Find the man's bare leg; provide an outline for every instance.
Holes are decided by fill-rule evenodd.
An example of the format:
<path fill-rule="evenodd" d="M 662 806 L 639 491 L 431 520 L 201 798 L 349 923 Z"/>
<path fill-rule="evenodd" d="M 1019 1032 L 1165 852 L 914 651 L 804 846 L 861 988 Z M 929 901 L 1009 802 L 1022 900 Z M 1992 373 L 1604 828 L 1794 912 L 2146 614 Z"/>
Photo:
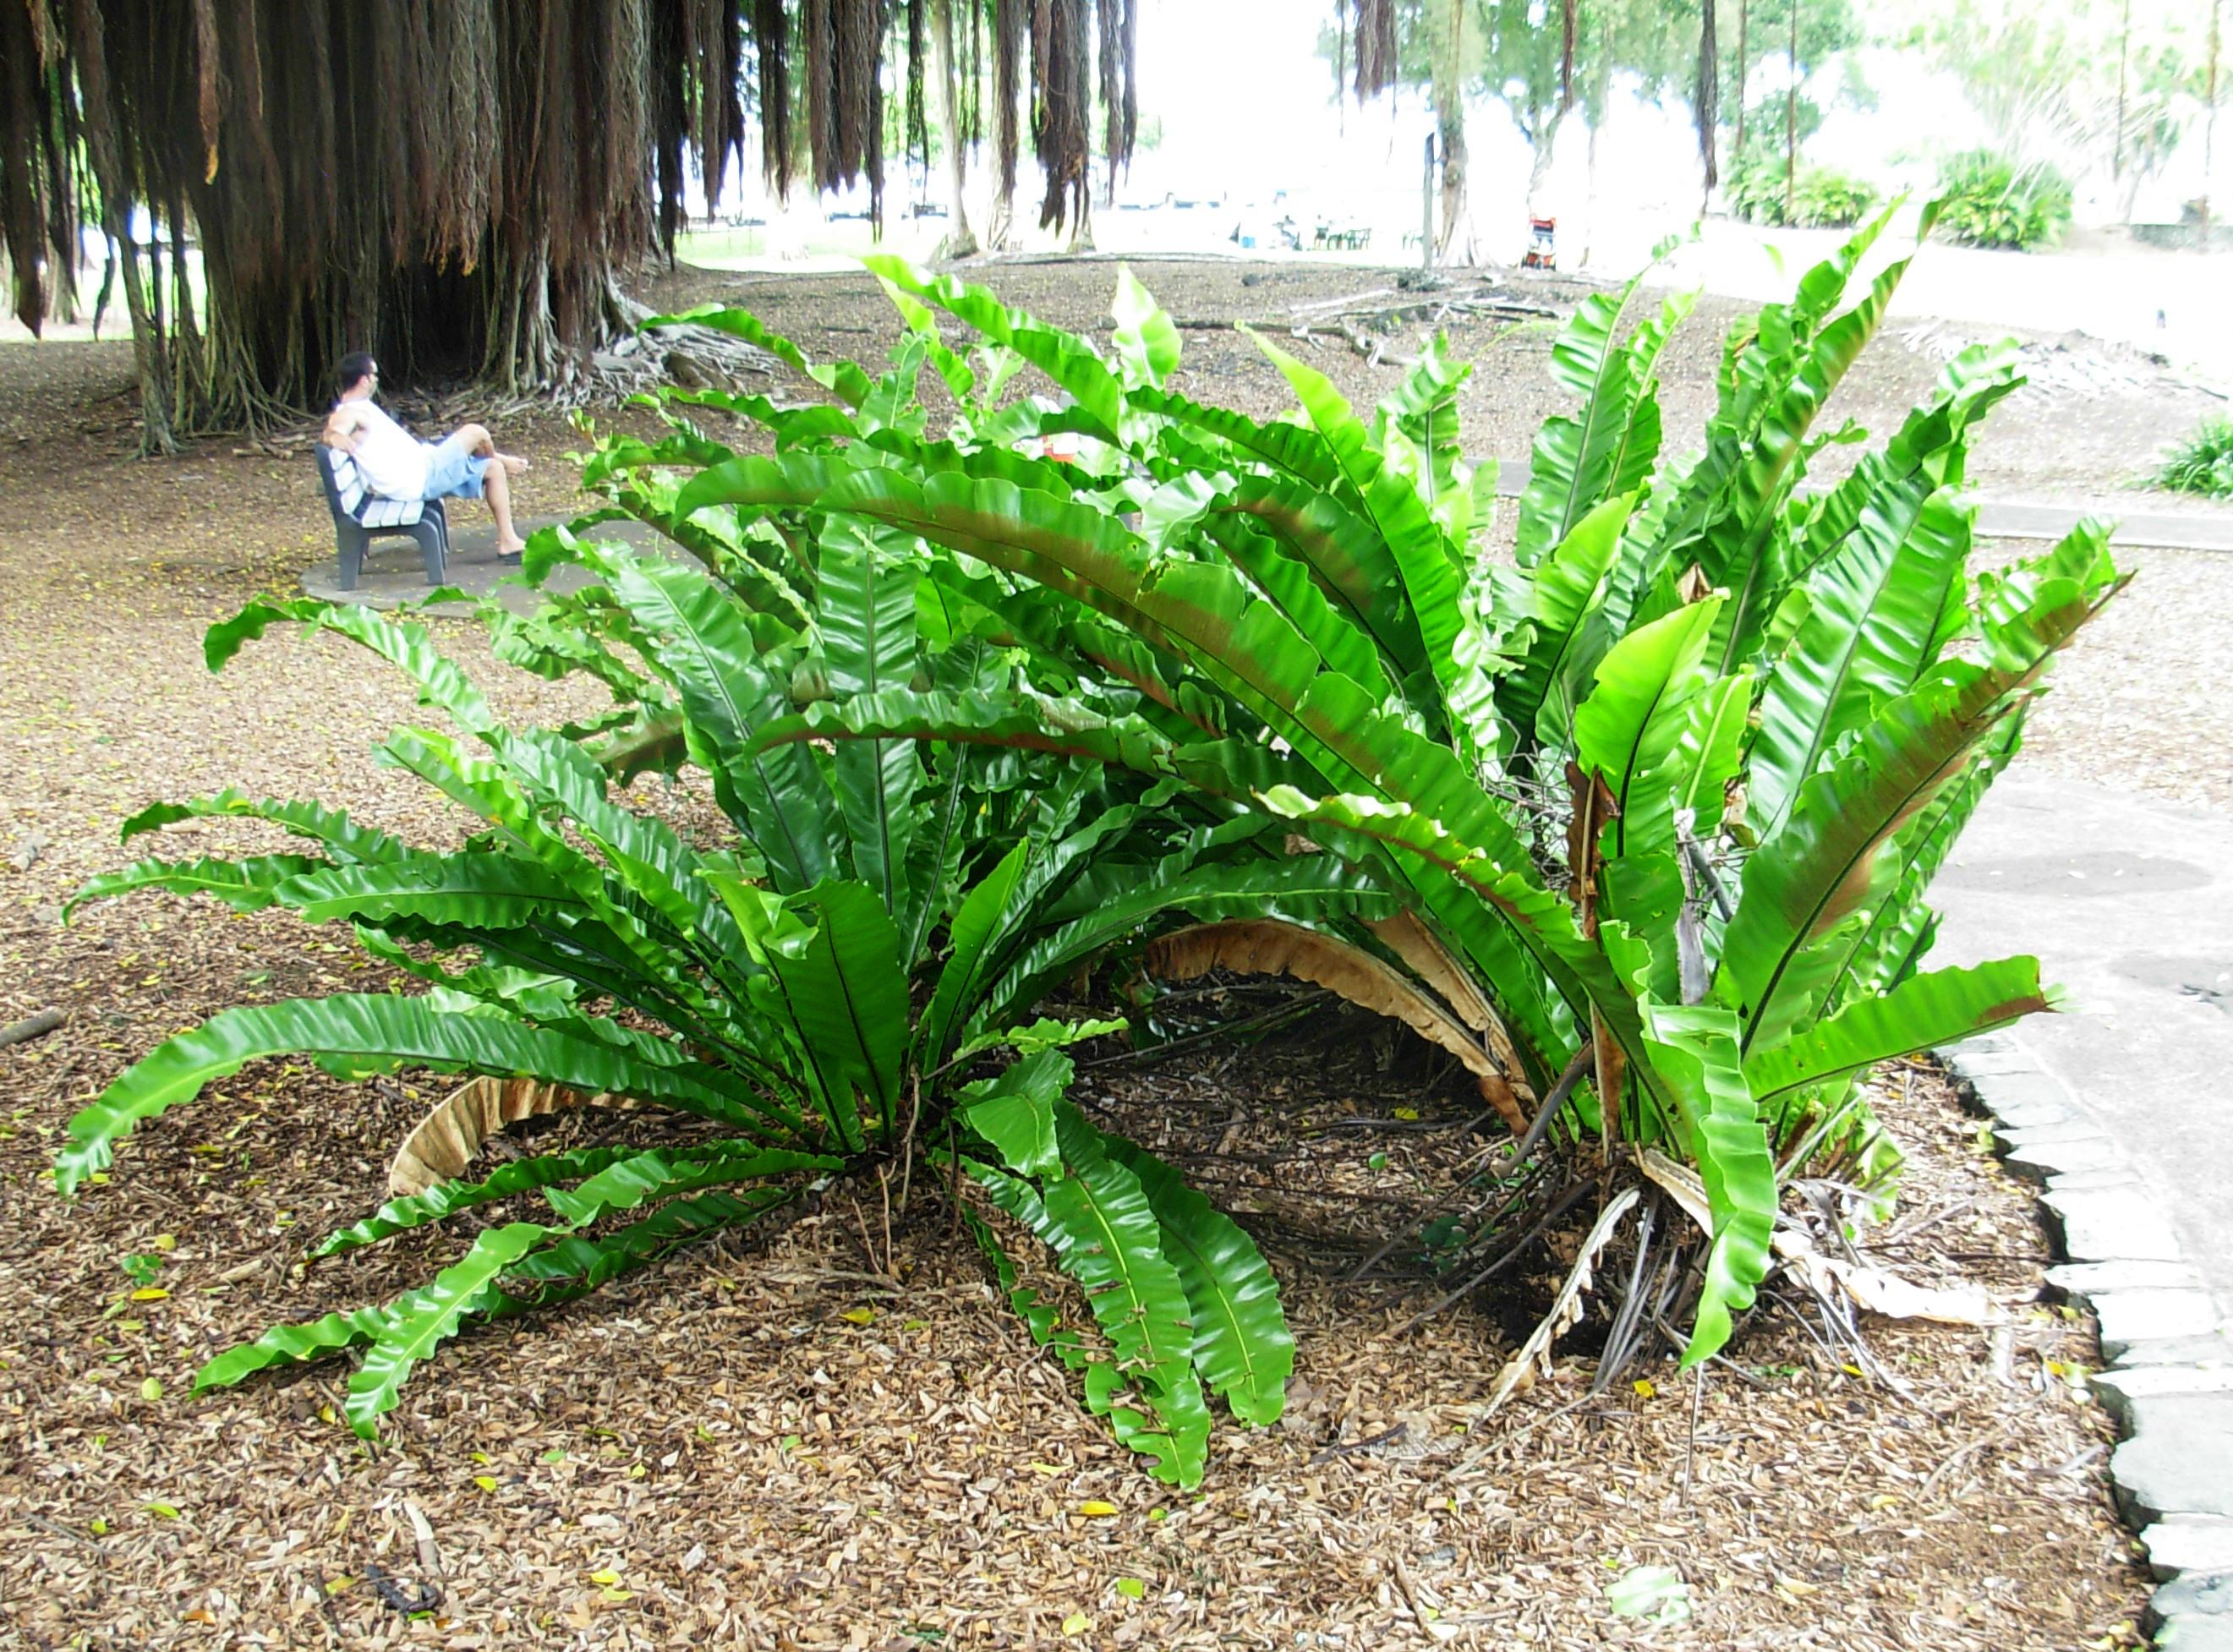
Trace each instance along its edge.
<path fill-rule="evenodd" d="M 501 453 L 495 448 L 492 433 L 484 426 L 475 422 L 461 426 L 454 435 L 466 445 L 467 450 L 472 456 L 495 459 L 509 474 L 517 475 L 529 469 L 528 461 L 520 457 Z"/>
<path fill-rule="evenodd" d="M 469 422 L 454 433 L 454 439 L 463 444 L 471 455 L 494 460 L 483 472 L 483 497 L 489 506 L 498 530 L 498 551 L 500 556 L 514 555 L 524 550 L 524 542 L 516 531 L 511 517 L 509 478 L 527 469 L 526 460 L 498 452 L 486 426 Z"/>
<path fill-rule="evenodd" d="M 498 532 L 498 553 L 504 556 L 517 554 L 524 550 L 524 543 L 516 531 L 511 515 L 508 471 L 502 463 L 488 465 L 483 474 L 484 497 L 494 519 Z"/>

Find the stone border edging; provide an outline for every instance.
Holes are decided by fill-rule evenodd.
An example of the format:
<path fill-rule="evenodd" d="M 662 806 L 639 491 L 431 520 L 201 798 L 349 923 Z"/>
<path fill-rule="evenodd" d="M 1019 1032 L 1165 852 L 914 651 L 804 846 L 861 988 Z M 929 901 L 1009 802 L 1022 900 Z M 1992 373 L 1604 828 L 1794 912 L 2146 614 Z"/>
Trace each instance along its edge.
<path fill-rule="evenodd" d="M 2186 1260 L 2169 1221 L 2122 1150 L 2069 1089 L 2004 1031 L 1939 1053 L 1991 1122 L 1997 1146 L 2008 1168 L 2042 1187 L 2040 1199 L 2060 1264 L 2047 1271 L 2048 1284 L 2096 1314 L 2106 1369 L 2089 1377 L 2094 1395 L 2117 1421 L 2121 1440 L 2110 1458 L 2113 1488 L 2119 1513 L 2138 1532 L 2158 1584 L 2149 1609 L 2160 1652 L 2233 1652 L 2233 1340 L 2200 1276 Z"/>

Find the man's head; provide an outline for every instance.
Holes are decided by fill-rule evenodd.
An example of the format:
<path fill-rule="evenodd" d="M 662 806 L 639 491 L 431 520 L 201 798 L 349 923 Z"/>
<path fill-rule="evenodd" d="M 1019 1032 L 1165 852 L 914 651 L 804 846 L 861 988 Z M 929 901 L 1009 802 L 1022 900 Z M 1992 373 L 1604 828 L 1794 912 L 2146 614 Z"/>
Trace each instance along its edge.
<path fill-rule="evenodd" d="M 375 358 L 368 353 L 356 352 L 345 356 L 338 365 L 339 390 L 344 398 L 355 394 L 369 394 L 377 383 L 379 372 Z"/>

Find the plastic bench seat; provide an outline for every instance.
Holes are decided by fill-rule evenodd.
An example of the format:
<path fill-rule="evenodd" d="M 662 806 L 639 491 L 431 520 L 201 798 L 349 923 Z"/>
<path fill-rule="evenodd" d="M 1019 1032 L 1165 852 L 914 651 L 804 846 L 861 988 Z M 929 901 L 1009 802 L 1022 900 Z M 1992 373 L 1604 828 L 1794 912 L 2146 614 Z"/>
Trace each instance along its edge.
<path fill-rule="evenodd" d="M 338 586 L 343 590 L 355 589 L 371 540 L 381 537 L 408 537 L 419 542 L 428 586 L 439 586 L 445 579 L 449 545 L 443 501 L 392 500 L 370 492 L 352 456 L 319 442 L 313 448 L 323 490 L 333 517 L 337 544 Z"/>

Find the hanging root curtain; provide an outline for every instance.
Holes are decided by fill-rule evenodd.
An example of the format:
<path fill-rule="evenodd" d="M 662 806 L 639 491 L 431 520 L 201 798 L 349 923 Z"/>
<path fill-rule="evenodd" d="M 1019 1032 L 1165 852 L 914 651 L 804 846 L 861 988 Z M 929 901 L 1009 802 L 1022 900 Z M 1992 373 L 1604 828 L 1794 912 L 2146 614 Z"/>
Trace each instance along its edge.
<path fill-rule="evenodd" d="M 472 374 L 507 388 L 565 385 L 626 320 L 615 273 L 643 258 L 680 221 L 685 137 L 703 157 L 709 189 L 717 185 L 741 137 L 737 74 L 743 40 L 731 6 L 710 0 L 16 0 L 0 8 L 0 75 L 11 120 L 1 191 L 16 312 L 34 327 L 77 263 L 77 224 L 97 224 L 113 247 L 139 354 L 148 446 L 167 446 L 174 433 L 255 426 L 329 399 L 331 366 L 351 349 L 372 348 L 395 378 Z"/>
<path fill-rule="evenodd" d="M 757 107 L 766 177 L 780 194 L 801 171 L 825 192 L 863 179 L 882 207 L 885 54 L 921 46 L 921 8 L 884 0 L 0 0 L 0 234 L 14 310 L 32 329 L 75 305 L 82 224 L 99 231 L 132 325 L 149 450 L 192 432 L 260 427 L 329 400 L 334 363 L 355 348 L 374 351 L 389 381 L 474 376 L 501 391 L 583 392 L 634 315 L 618 278 L 675 242 L 693 161 L 710 204 L 742 152 L 747 109 Z M 973 41 L 989 20 L 996 51 L 968 56 L 970 77 L 992 70 L 1004 183 L 1013 180 L 1019 99 L 1028 90 L 1050 224 L 1084 208 L 1093 90 L 1103 93 L 1111 160 L 1129 159 L 1135 114 L 1132 0 L 979 0 L 967 9 Z"/>

